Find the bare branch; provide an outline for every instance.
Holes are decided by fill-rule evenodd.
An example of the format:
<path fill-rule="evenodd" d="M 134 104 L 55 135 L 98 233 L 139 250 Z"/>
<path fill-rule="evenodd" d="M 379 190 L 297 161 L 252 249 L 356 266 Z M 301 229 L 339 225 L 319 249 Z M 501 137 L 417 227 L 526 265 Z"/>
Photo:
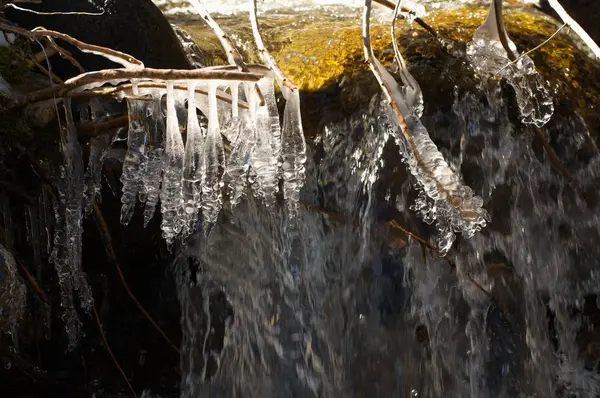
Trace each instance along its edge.
<path fill-rule="evenodd" d="M 218 23 L 212 18 L 208 12 L 200 2 L 199 0 L 189 0 L 189 1 L 214 32 L 218 38 L 223 48 L 225 49 L 229 63 L 236 66 L 240 72 L 249 72 L 249 71 L 243 60 L 243 58 L 229 37 L 222 29 Z M 261 106 L 265 103 L 263 94 L 261 92 L 257 84 L 255 85 L 255 89 L 259 97 Z"/>
<path fill-rule="evenodd" d="M 419 17 L 414 18 L 415 23 L 416 23 L 424 29 L 434 37 L 438 36 L 436 31 Z M 373 0 L 377 3 L 393 11 L 396 7 L 394 3 L 388 0 Z M 400 6 L 400 10 L 405 13 L 413 14 L 414 15 L 415 13 L 410 7 Z"/>
<path fill-rule="evenodd" d="M 262 60 L 273 72 L 280 86 L 286 87 L 292 91 L 296 90 L 297 86 L 292 82 L 287 77 L 283 72 L 272 55 L 268 51 L 263 43 L 258 24 L 257 15 L 257 7 L 256 0 L 250 0 L 250 19 L 255 42 Z"/>
<path fill-rule="evenodd" d="M 98 314 L 94 304 L 92 304 L 92 308 L 93 312 L 98 328 L 100 335 L 106 349 L 119 372 L 127 384 L 130 390 L 133 395 L 133 397 L 137 398 L 137 395 L 131 383 L 123 370 L 119 364 L 109 345 Z"/>
<path fill-rule="evenodd" d="M 515 61 L 516 57 L 509 45 L 508 40 L 509 40 L 506 31 L 503 19 L 502 9 L 503 1 L 501 0 L 493 0 L 491 13 L 493 11 L 495 19 L 495 23 L 498 31 L 498 38 L 507 54 L 510 61 Z"/>
<path fill-rule="evenodd" d="M 63 33 L 44 29 L 45 28 L 40 27 L 30 31 L 25 29 L 13 26 L 0 22 L 0 30 L 24 36 L 34 40 L 46 37 L 58 38 L 76 47 L 82 52 L 89 53 L 101 56 L 121 65 L 126 68 L 138 69 L 144 67 L 144 65 L 141 61 L 130 55 L 116 50 L 83 42 Z"/>

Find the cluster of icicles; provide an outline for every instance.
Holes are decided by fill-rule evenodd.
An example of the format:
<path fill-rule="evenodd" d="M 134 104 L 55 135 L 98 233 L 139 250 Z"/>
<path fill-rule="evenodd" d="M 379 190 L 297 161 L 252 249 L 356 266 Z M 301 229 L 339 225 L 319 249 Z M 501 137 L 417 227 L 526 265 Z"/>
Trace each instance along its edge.
<path fill-rule="evenodd" d="M 400 149 L 400 153 L 416 181 L 419 194 L 412 209 L 418 212 L 429 225 L 435 222 L 438 233 L 437 242 L 440 255 L 445 255 L 452 246 L 458 231 L 468 238 L 486 226 L 490 219 L 489 215 L 483 207 L 483 199 L 475 194 L 471 188 L 463 183 L 460 174 L 448 164 L 420 120 L 423 112 L 423 97 L 420 87 L 409 71 L 395 41 L 393 43 L 400 76 L 403 84 L 399 84 L 374 55 L 370 43 L 370 16 L 371 0 L 366 0 L 363 28 L 363 35 L 365 42 L 365 56 L 386 97 L 384 104 L 388 115 L 386 135 L 393 138 Z M 503 26 L 498 26 L 497 10 L 501 8 L 501 3 L 493 0 L 487 20 L 476 32 L 473 41 L 468 48 L 468 55 L 477 72 L 488 79 L 499 72 L 515 90 L 522 123 L 541 127 L 549 120 L 553 112 L 552 100 L 541 77 L 536 71 L 532 59 L 524 55 L 511 63 L 500 42 L 500 35 L 504 35 L 509 45 L 516 51 L 514 44 L 506 36 Z M 392 37 L 395 37 L 395 20 L 403 3 L 399 0 L 396 6 L 392 23 Z"/>
<path fill-rule="evenodd" d="M 543 78 L 536 70 L 534 62 L 527 54 L 519 55 L 515 44 L 507 35 L 503 25 L 503 20 L 498 14 L 502 9 L 502 1 L 496 5 L 497 0 L 493 0 L 486 21 L 477 29 L 472 40 L 467 47 L 467 55 L 471 63 L 480 77 L 487 81 L 494 81 L 496 76 L 504 78 L 508 84 L 513 87 L 519 109 L 520 119 L 523 124 L 543 127 L 550 119 L 554 110 L 551 96 Z M 511 52 L 516 59 L 511 61 L 507 51 Z M 508 49 L 504 48 L 502 41 L 507 44 Z"/>
<path fill-rule="evenodd" d="M 121 222 L 126 225 L 131 219 L 137 199 L 145 205 L 144 216 L 145 225 L 152 218 L 159 199 L 161 204 L 163 237 L 170 245 L 177 236 L 186 237 L 196 229 L 198 220 L 202 219 L 205 233 L 215 223 L 224 204 L 223 193 L 227 196 L 231 209 L 241 200 L 247 185 L 268 206 L 274 204 L 280 181 L 283 176 L 283 195 L 292 210 L 297 202 L 304 175 L 305 145 L 300 118 L 298 90 L 282 89 L 286 102 L 282 127 L 276 102 L 273 79 L 264 76 L 257 84 L 246 82 L 224 81 L 187 81 L 187 89 L 175 89 L 175 82 L 168 82 L 166 92 L 166 112 L 163 112 L 162 101 L 164 90 L 138 90 L 137 94 L 127 98 L 129 120 L 128 143 L 121 180 L 123 184 Z M 187 119 L 184 123 L 177 117 L 186 111 L 187 99 Z M 226 156 L 223 135 L 229 142 L 230 150 Z M 206 124 L 199 121 L 198 108 L 207 120 Z M 180 125 L 186 125 L 186 139 L 184 143 Z"/>

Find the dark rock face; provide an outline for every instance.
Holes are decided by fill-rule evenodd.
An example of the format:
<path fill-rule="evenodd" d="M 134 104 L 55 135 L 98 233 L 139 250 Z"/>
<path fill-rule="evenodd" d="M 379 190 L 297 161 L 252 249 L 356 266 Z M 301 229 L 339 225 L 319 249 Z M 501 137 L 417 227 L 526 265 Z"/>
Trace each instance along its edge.
<path fill-rule="evenodd" d="M 600 26 L 598 23 L 598 16 L 600 12 L 600 3 L 596 0 L 561 0 L 561 3 L 565 9 L 586 31 L 597 43 L 600 39 Z M 547 0 L 541 0 L 540 3 L 544 11 L 554 15 L 554 13 Z"/>
<path fill-rule="evenodd" d="M 82 12 L 90 14 L 52 15 L 42 15 L 10 8 L 4 13 L 7 19 L 29 29 L 40 26 L 68 34 L 82 41 L 126 52 L 143 61 L 147 67 L 189 69 L 190 67 L 178 40 L 169 23 L 151 0 L 110 0 L 99 6 L 87 1 L 77 0 L 45 0 L 39 4 L 26 4 L 21 6 L 43 12 Z M 78 54 L 77 58 L 86 70 L 116 67 L 114 63 L 100 57 L 89 54 Z M 53 71 L 63 78 L 78 73 L 68 62 L 54 57 L 53 62 Z M 69 46 L 64 47 L 77 52 Z"/>

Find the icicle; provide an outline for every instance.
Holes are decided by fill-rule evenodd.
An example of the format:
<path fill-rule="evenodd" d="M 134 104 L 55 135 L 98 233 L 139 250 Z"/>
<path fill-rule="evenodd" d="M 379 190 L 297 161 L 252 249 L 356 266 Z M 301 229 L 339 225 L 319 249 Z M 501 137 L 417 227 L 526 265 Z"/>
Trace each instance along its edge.
<path fill-rule="evenodd" d="M 203 186 L 202 203 L 203 216 L 205 227 L 205 233 L 209 232 L 207 227 L 216 222 L 222 203 L 221 189 L 223 169 L 224 149 L 219 124 L 217 105 L 216 91 L 218 84 L 215 82 L 209 82 L 208 93 L 209 108 L 208 117 L 208 129 L 205 144 L 205 152 L 206 172 Z"/>
<path fill-rule="evenodd" d="M 121 180 L 123 187 L 121 199 L 122 204 L 121 213 L 121 223 L 125 225 L 129 223 L 134 211 L 137 197 L 142 191 L 143 186 L 142 177 L 145 173 L 147 132 L 146 129 L 146 110 L 148 106 L 148 102 L 143 100 L 131 98 L 127 98 L 127 103 L 129 122 L 128 138 L 127 143 L 128 148 L 123 165 Z"/>
<path fill-rule="evenodd" d="M 49 257 L 49 262 L 53 264 L 57 274 L 60 288 L 61 299 L 60 306 L 63 312 L 61 316 L 69 341 L 69 350 L 73 349 L 77 346 L 80 324 L 74 305 L 73 292 L 74 287 L 66 255 L 67 238 L 66 234 L 64 213 L 65 209 L 65 195 L 63 179 L 67 177 L 63 166 L 61 168 L 61 174 L 60 181 L 57 181 L 57 187 L 59 195 L 53 202 L 53 206 L 55 221 L 55 227 L 53 239 L 52 250 Z"/>
<path fill-rule="evenodd" d="M 61 168 L 61 175 L 56 184 L 59 196 L 54 202 L 53 206 L 56 218 L 52 252 L 49 261 L 53 263 L 56 269 L 61 289 L 61 306 L 63 310 L 62 318 L 69 338 L 69 349 L 73 349 L 76 345 L 80 327 L 80 323 L 73 302 L 73 291 L 78 291 L 82 307 L 86 312 L 90 311 L 93 300 L 85 275 L 82 271 L 81 262 L 84 177 L 84 171 L 81 148 L 78 142 L 71 109 L 71 102 L 69 98 L 64 98 L 63 102 L 65 113 L 66 127 L 61 130 L 61 148 L 65 164 Z"/>
<path fill-rule="evenodd" d="M 158 202 L 160 191 L 161 176 L 163 170 L 165 146 L 165 124 L 161 101 L 163 95 L 159 93 L 154 93 L 153 98 L 152 105 L 149 112 L 147 152 L 147 158 L 146 169 L 142 179 L 143 189 L 146 200 L 144 212 L 144 226 L 146 227 L 153 216 Z"/>
<path fill-rule="evenodd" d="M 100 203 L 102 198 L 101 193 L 102 165 L 110 144 L 110 138 L 107 134 L 101 136 L 92 138 L 90 141 L 90 152 L 87 169 L 84 177 L 85 185 L 84 200 L 85 198 L 85 212 L 86 216 L 92 213 L 94 202 Z"/>
<path fill-rule="evenodd" d="M 16 262 L 10 251 L 0 243 L 0 332 L 9 332 L 16 341 L 16 335 L 17 327 L 25 312 L 27 297 L 27 290 L 25 285 L 19 275 Z"/>
<path fill-rule="evenodd" d="M 166 130 L 165 162 L 161 192 L 160 191 L 161 207 L 161 211 L 163 217 L 161 227 L 163 232 L 162 236 L 170 246 L 176 235 L 181 231 L 182 225 L 181 221 L 182 201 L 182 189 L 181 185 L 183 165 L 184 150 L 184 146 L 178 122 L 175 105 L 175 96 L 173 82 L 167 82 L 167 107 Z"/>
<path fill-rule="evenodd" d="M 185 217 L 184 233 L 188 235 L 192 232 L 196 223 L 201 205 L 202 189 L 202 179 L 205 171 L 204 152 L 204 147 L 205 133 L 201 127 L 198 120 L 195 97 L 196 82 L 190 82 L 188 85 L 188 109 L 187 136 L 183 164 L 183 184 L 182 188 Z"/>
<path fill-rule="evenodd" d="M 256 184 L 255 195 L 263 199 L 266 204 L 270 205 L 274 204 L 278 181 L 278 157 L 274 155 L 274 151 L 279 149 L 280 132 L 279 121 L 275 100 L 273 81 L 272 79 L 264 78 L 258 83 L 260 88 L 265 97 L 265 100 L 270 102 L 270 106 L 267 102 L 264 106 L 256 106 L 255 117 L 255 124 L 256 128 L 255 132 L 256 142 L 252 155 L 252 166 L 253 170 L 256 174 Z M 248 92 L 248 96 L 256 96 L 256 91 Z"/>
<path fill-rule="evenodd" d="M 232 97 L 234 98 L 232 106 L 232 121 L 228 129 L 237 132 L 232 134 L 233 140 L 231 143 L 232 150 L 227 163 L 226 172 L 228 183 L 228 187 L 229 202 L 232 209 L 239 203 L 243 194 L 246 184 L 249 167 L 250 155 L 254 146 L 254 128 L 252 113 L 253 115 L 256 105 L 256 97 L 247 93 L 253 94 L 254 85 L 250 83 L 244 83 L 244 91 L 247 96 L 250 109 L 239 112 L 238 107 L 238 83 L 232 84 Z"/>
<path fill-rule="evenodd" d="M 82 271 L 81 257 L 82 253 L 82 238 L 83 230 L 82 226 L 83 210 L 84 170 L 81 147 L 77 139 L 77 135 L 72 116 L 70 100 L 64 99 L 66 122 L 66 128 L 61 135 L 61 145 L 67 171 L 65 203 L 66 207 L 65 226 L 67 249 L 67 259 L 72 277 L 74 289 L 79 292 L 82 307 L 86 312 L 90 311 L 93 300 L 85 275 Z"/>
<path fill-rule="evenodd" d="M 281 150 L 282 166 L 284 181 L 283 183 L 284 195 L 291 212 L 295 212 L 296 207 L 300 197 L 300 190 L 304 182 L 304 165 L 306 161 L 306 147 L 301 120 L 299 90 L 290 91 L 283 87 L 284 96 L 286 94 L 286 103 L 284 111 L 281 139 Z"/>
<path fill-rule="evenodd" d="M 525 124 L 533 124 L 540 128 L 546 124 L 553 114 L 554 109 L 551 96 L 541 75 L 536 71 L 534 62 L 528 55 L 522 55 L 512 61 L 518 53 L 515 45 L 506 34 L 501 15 L 502 3 L 494 0 L 491 5 L 486 21 L 476 30 L 472 42 L 467 45 L 467 55 L 478 74 L 485 79 L 489 79 L 499 74 L 513 87 L 520 112 L 520 119 Z M 508 54 L 501 41 L 506 43 L 512 54 Z"/>

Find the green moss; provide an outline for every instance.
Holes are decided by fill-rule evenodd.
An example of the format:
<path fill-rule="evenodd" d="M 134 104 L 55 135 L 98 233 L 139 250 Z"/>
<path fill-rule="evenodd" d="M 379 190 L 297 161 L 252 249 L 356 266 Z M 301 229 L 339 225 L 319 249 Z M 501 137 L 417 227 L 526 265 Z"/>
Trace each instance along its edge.
<path fill-rule="evenodd" d="M 31 63 L 26 58 L 24 54 L 16 45 L 12 47 L 0 47 L 0 73 L 7 82 L 12 83 L 18 83 L 22 82 L 28 73 L 31 67 Z"/>

